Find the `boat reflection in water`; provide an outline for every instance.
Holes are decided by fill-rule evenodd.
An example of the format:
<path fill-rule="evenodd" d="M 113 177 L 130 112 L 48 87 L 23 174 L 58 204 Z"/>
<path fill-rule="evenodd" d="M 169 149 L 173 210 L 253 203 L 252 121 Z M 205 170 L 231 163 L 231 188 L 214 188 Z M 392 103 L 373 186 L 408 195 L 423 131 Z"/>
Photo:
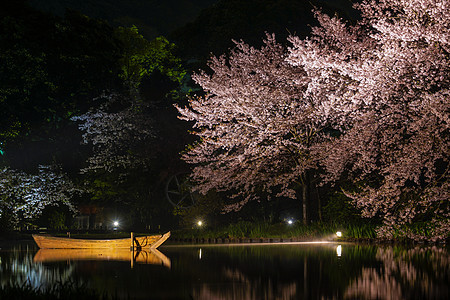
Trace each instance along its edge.
<path fill-rule="evenodd" d="M 171 263 L 170 259 L 158 250 L 154 249 L 138 251 L 133 251 L 126 249 L 115 248 L 117 249 L 40 249 L 35 255 L 33 260 L 37 263 L 55 262 L 62 261 L 80 261 L 84 260 L 101 261 L 129 261 L 132 268 L 135 263 L 142 264 L 162 265 L 169 268 L 171 267 Z"/>

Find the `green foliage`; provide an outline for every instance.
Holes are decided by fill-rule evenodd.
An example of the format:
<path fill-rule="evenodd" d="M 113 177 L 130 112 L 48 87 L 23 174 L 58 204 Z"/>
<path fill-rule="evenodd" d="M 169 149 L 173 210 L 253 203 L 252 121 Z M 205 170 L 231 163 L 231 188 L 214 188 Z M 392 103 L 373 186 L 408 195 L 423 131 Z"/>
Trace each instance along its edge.
<path fill-rule="evenodd" d="M 188 227 L 196 223 L 199 219 L 208 220 L 214 220 L 215 216 L 219 214 L 222 208 L 222 200 L 219 194 L 214 191 L 210 191 L 207 195 L 203 195 L 196 193 L 193 194 L 194 200 L 195 202 L 193 206 L 186 208 L 174 208 L 174 214 L 181 216 L 181 224 Z M 213 223 L 211 222 L 208 221 L 208 223 Z"/>
<path fill-rule="evenodd" d="M 119 61 L 122 72 L 120 76 L 131 89 L 136 89 L 141 85 L 143 78 L 150 77 L 154 72 L 158 72 L 179 85 L 186 74 L 181 62 L 181 59 L 175 56 L 175 44 L 171 43 L 164 37 L 158 37 L 151 41 L 146 40 L 139 32 L 137 26 L 133 26 L 128 28 L 122 27 L 118 27 L 115 31 L 115 37 L 121 42 L 123 49 L 123 53 Z"/>
<path fill-rule="evenodd" d="M 49 228 L 59 230 L 65 229 L 67 228 L 65 224 L 66 222 L 66 217 L 64 213 L 59 211 L 54 211 L 50 216 L 48 221 L 49 223 Z"/>
<path fill-rule="evenodd" d="M 352 204 L 350 199 L 344 195 L 341 191 L 336 191 L 331 194 L 328 199 L 327 204 L 323 208 L 323 218 L 325 222 L 330 222 L 340 224 L 358 223 L 361 220 L 360 213 Z"/>
<path fill-rule="evenodd" d="M 345 238 L 360 239 L 375 239 L 376 237 L 376 226 L 373 225 L 369 223 L 363 224 L 365 223 L 361 223 L 357 225 L 347 225 L 343 231 Z"/>
<path fill-rule="evenodd" d="M 108 177 L 104 176 L 94 180 L 92 183 L 91 189 L 92 193 L 92 197 L 91 199 L 95 201 L 99 201 L 103 202 L 118 196 L 118 194 L 124 193 L 123 189 L 122 192 L 119 187 L 113 182 L 115 181 L 109 181 Z M 113 178 L 109 178 L 110 179 L 114 180 Z"/>
<path fill-rule="evenodd" d="M 186 70 L 182 67 L 181 59 L 175 56 L 175 51 L 176 47 L 174 43 L 169 42 L 165 37 L 158 37 L 150 42 L 150 50 L 145 59 L 144 63 L 150 73 L 156 70 L 165 75 L 173 81 L 180 83 L 186 74 Z"/>
<path fill-rule="evenodd" d="M 250 237 L 251 233 L 254 232 L 259 232 L 259 228 L 255 226 L 252 222 L 244 221 L 242 221 L 235 224 L 229 224 L 225 230 L 227 237 L 232 238 L 241 238 Z"/>
<path fill-rule="evenodd" d="M 119 60 L 119 62 L 122 72 L 120 76 L 129 86 L 137 88 L 146 72 L 143 65 L 143 60 L 150 48 L 149 42 L 138 32 L 138 29 L 135 25 L 129 28 L 121 27 L 116 28 L 114 32 L 116 38 L 121 42 L 123 50 L 122 56 Z"/>
<path fill-rule="evenodd" d="M 0 199 L 0 233 L 5 233 L 13 231 L 15 223 L 16 225 L 17 223 L 17 216 L 14 215 L 12 210 L 7 207 L 3 201 L 3 199 Z"/>

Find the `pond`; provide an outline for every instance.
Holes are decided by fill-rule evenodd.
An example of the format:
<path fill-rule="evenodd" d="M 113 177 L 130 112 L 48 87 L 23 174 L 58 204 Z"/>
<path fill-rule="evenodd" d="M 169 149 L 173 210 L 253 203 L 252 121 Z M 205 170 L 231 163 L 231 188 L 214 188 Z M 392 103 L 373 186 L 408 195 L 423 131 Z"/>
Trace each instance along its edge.
<path fill-rule="evenodd" d="M 96 290 L 101 294 L 106 292 L 120 299 L 310 299 L 449 299 L 450 273 L 450 253 L 448 248 L 435 246 L 419 246 L 365 245 L 346 243 L 305 243 L 245 245 L 163 245 L 156 251 L 113 253 L 94 253 L 77 250 L 65 251 L 38 250 L 34 244 L 26 243 L 13 245 L 0 250 L 0 284 L 28 282 L 36 288 L 45 288 L 57 282 L 75 282 Z"/>

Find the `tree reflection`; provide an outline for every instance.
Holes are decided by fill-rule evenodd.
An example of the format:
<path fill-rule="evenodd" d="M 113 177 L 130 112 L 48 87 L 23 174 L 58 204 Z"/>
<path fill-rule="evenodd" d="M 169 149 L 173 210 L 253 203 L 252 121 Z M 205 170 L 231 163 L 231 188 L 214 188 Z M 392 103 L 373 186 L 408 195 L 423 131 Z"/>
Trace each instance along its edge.
<path fill-rule="evenodd" d="M 198 290 L 193 290 L 193 298 L 196 299 L 295 299 L 295 297 L 298 293 L 297 282 L 286 283 L 277 285 L 270 280 L 265 285 L 261 277 L 259 280 L 253 280 L 237 269 L 226 269 L 222 271 L 229 283 L 226 288 L 219 286 L 202 285 Z"/>
<path fill-rule="evenodd" d="M 356 261 L 359 266 L 364 259 L 373 258 L 372 251 L 352 246 L 352 251 L 345 251 L 346 257 L 341 258 L 337 252 L 338 245 L 330 243 L 317 245 L 251 246 L 221 247 L 208 247 L 202 248 L 202 259 L 191 265 L 185 265 L 186 261 L 182 261 L 184 270 L 190 270 L 185 274 L 185 278 L 197 278 L 197 282 L 193 282 L 192 297 L 196 299 L 308 299 L 312 298 L 333 299 L 341 299 L 349 277 L 356 277 L 360 272 L 344 261 L 346 260 Z M 178 268 L 181 261 L 177 261 L 175 268 Z M 343 266 L 349 266 L 343 270 Z"/>
<path fill-rule="evenodd" d="M 363 267 L 360 276 L 350 284 L 345 294 L 345 298 L 358 299 L 430 299 L 448 298 L 449 294 L 448 286 L 449 278 L 450 259 L 448 251 L 444 248 L 430 247 L 416 247 L 408 250 L 392 247 L 386 248 L 378 248 L 376 258 L 382 263 L 381 267 Z"/>
<path fill-rule="evenodd" d="M 192 295 L 194 299 L 359 299 L 448 299 L 448 289 L 450 261 L 448 249 L 436 247 L 417 247 L 413 248 L 367 245 L 344 244 L 339 245 L 304 246 L 290 247 L 268 247 L 202 248 L 202 260 L 197 260 L 197 265 L 185 266 L 191 270 L 193 276 L 186 274 L 186 278 L 193 277 L 197 278 L 197 282 L 193 282 Z"/>
<path fill-rule="evenodd" d="M 36 263 L 33 259 L 36 249 L 25 246 L 17 246 L 6 252 L 0 253 L 0 275 L 0 286 L 3 287 L 10 285 L 29 283 L 31 287 L 38 289 L 44 289 L 52 286 L 56 281 L 63 284 L 73 282 L 73 274 L 75 266 L 71 263 L 63 264 L 59 264 L 58 267 L 53 266 L 53 267 L 46 266 L 41 263 Z"/>

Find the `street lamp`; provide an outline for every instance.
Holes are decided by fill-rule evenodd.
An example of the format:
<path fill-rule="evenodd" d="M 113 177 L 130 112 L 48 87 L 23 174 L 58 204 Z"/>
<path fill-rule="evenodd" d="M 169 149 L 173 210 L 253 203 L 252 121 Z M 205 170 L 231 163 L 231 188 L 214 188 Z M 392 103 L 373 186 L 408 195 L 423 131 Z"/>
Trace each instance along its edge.
<path fill-rule="evenodd" d="M 113 221 L 113 230 L 116 231 L 117 230 L 119 225 L 119 221 L 115 220 L 117 221 Z"/>

